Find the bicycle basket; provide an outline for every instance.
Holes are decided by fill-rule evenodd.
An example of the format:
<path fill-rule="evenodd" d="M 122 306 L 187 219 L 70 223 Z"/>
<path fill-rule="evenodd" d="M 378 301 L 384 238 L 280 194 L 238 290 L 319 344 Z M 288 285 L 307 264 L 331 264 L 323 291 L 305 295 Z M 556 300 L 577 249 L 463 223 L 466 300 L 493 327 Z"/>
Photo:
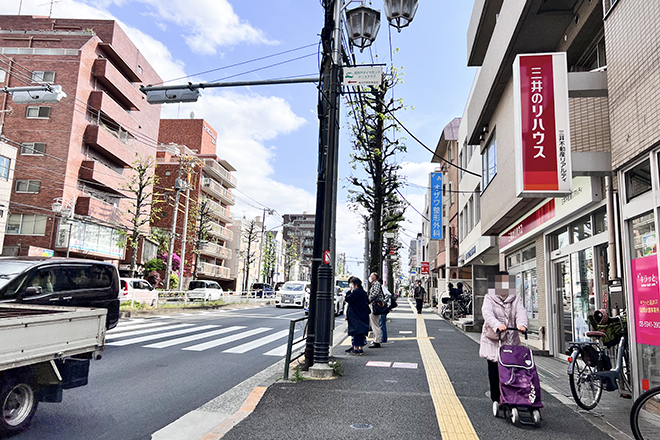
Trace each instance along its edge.
<path fill-rule="evenodd" d="M 589 316 L 588 318 L 590 329 L 594 331 L 603 331 L 606 335 L 603 339 L 603 343 L 605 347 L 610 348 L 617 345 L 620 341 L 622 336 L 626 333 L 626 323 L 625 318 L 618 317 L 609 319 L 607 324 L 597 324 L 593 316 Z"/>

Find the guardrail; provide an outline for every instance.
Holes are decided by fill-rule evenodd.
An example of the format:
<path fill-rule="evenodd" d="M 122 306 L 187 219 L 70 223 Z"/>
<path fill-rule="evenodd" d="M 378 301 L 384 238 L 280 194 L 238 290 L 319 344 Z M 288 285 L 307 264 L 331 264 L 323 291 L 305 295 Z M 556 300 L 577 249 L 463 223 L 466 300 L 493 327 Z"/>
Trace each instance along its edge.
<path fill-rule="evenodd" d="M 295 320 L 291 320 L 290 323 L 285 360 L 284 371 L 283 377 L 285 381 L 289 379 L 289 370 L 291 361 L 300 358 L 304 353 L 304 348 L 300 349 L 292 359 L 293 346 L 307 339 L 307 323 L 308 317 L 306 316 Z M 302 337 L 294 342 L 294 336 L 297 328 L 302 328 Z"/>
<path fill-rule="evenodd" d="M 188 307 L 190 303 L 200 302 L 200 300 L 204 306 L 208 302 L 213 302 L 218 300 L 208 301 L 205 297 L 204 299 L 190 298 L 189 295 L 195 291 L 171 291 L 159 290 L 157 301 L 155 305 L 157 309 L 159 303 L 160 304 L 183 303 L 183 308 Z M 275 295 L 263 296 L 258 296 L 256 291 L 246 291 L 242 292 L 223 292 L 222 296 L 218 299 L 226 303 L 259 302 L 270 300 L 275 298 Z"/>

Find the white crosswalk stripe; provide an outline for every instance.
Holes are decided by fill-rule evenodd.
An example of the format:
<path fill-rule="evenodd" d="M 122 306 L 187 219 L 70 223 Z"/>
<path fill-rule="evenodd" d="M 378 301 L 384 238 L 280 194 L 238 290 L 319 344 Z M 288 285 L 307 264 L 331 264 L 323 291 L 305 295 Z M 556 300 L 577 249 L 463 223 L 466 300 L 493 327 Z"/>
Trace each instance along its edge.
<path fill-rule="evenodd" d="M 237 353 L 242 354 L 253 349 L 257 348 L 282 338 L 289 334 L 289 330 L 287 329 L 262 338 L 258 339 L 254 341 L 237 346 L 223 351 L 223 353 Z"/>
<path fill-rule="evenodd" d="M 106 340 L 110 340 L 135 336 L 149 333 L 153 333 L 165 330 L 164 328 L 160 327 L 158 328 L 154 328 L 140 329 L 132 331 L 108 334 L 106 336 Z M 191 324 L 178 324 L 174 325 L 166 327 L 167 331 L 179 328 L 189 327 L 194 326 Z"/>
<path fill-rule="evenodd" d="M 287 345 L 288 344 L 285 344 L 281 346 L 264 353 L 265 356 L 274 356 L 281 357 L 286 355 Z M 300 349 L 304 348 L 306 341 L 304 340 L 296 344 L 294 344 L 292 348 L 292 352 L 295 352 Z"/>
<path fill-rule="evenodd" d="M 209 332 L 198 334 L 175 339 L 152 344 L 143 346 L 146 348 L 164 348 L 189 342 L 207 338 L 219 335 L 246 328 L 245 326 L 233 326 L 222 329 L 216 330 Z"/>
<path fill-rule="evenodd" d="M 260 327 L 255 329 L 234 335 L 219 339 L 184 348 L 181 350 L 192 351 L 202 351 L 232 342 L 270 330 L 273 328 Z"/>
<path fill-rule="evenodd" d="M 216 325 L 208 325 L 202 326 L 189 328 L 185 328 L 180 330 L 150 335 L 108 343 L 105 345 L 118 346 L 122 346 L 140 343 L 152 340 L 161 339 L 173 336 L 177 336 L 182 334 L 205 330 L 219 327 Z M 183 325 L 182 326 L 187 327 L 190 325 Z"/>
<path fill-rule="evenodd" d="M 119 326 L 111 330 L 106 332 L 106 335 L 125 332 L 129 331 L 134 330 L 144 329 L 154 327 L 167 325 L 169 322 L 164 322 L 160 322 L 148 323 L 141 323 L 133 325 Z"/>

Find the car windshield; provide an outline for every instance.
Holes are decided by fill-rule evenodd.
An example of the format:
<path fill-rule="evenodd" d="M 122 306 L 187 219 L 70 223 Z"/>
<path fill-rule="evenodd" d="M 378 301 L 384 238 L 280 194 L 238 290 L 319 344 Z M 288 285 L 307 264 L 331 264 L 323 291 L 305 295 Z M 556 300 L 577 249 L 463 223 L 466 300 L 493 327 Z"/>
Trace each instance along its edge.
<path fill-rule="evenodd" d="M 303 291 L 303 286 L 305 286 L 301 283 L 286 283 L 282 286 L 281 290 L 294 291 Z"/>
<path fill-rule="evenodd" d="M 203 282 L 195 281 L 191 281 L 189 284 L 189 290 L 204 288 L 206 287 L 206 284 Z"/>
<path fill-rule="evenodd" d="M 33 265 L 33 263 L 24 261 L 8 261 L 4 260 L 0 266 L 0 288 L 4 287 L 8 283 L 18 275 L 22 272 L 28 268 Z"/>
<path fill-rule="evenodd" d="M 337 286 L 343 289 L 350 287 L 348 281 L 344 280 L 337 280 L 336 282 Z"/>

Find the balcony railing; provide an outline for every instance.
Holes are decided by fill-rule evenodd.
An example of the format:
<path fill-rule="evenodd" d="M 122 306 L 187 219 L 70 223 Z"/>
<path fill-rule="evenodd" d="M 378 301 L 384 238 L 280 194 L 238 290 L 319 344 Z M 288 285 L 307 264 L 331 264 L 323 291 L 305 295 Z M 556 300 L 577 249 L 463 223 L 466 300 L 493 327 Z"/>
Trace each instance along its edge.
<path fill-rule="evenodd" d="M 203 196 L 202 200 L 207 203 L 211 214 L 219 218 L 223 221 L 230 223 L 233 221 L 231 214 L 227 209 L 223 207 L 218 203 Z"/>
<path fill-rule="evenodd" d="M 219 266 L 209 263 L 201 263 L 198 267 L 198 274 L 217 278 L 226 279 L 231 279 L 231 273 L 230 268 L 226 267 Z"/>
<path fill-rule="evenodd" d="M 231 259 L 232 255 L 232 250 L 214 243 L 209 242 L 205 242 L 200 245 L 200 250 L 203 255 L 211 255 L 215 257 L 224 259 L 225 260 Z"/>
<path fill-rule="evenodd" d="M 203 190 L 209 191 L 213 195 L 224 200 L 228 204 L 235 205 L 235 196 L 232 194 L 225 188 L 214 180 L 209 178 L 204 177 L 202 185 Z"/>
<path fill-rule="evenodd" d="M 225 227 L 221 226 L 217 224 L 211 224 L 209 231 L 211 235 L 218 237 L 226 241 L 233 241 L 233 231 Z"/>
<path fill-rule="evenodd" d="M 209 174 L 213 174 L 216 178 L 222 179 L 226 182 L 234 189 L 237 185 L 237 179 L 233 176 L 225 169 L 215 160 L 211 159 L 204 159 L 205 171 L 209 172 Z"/>

